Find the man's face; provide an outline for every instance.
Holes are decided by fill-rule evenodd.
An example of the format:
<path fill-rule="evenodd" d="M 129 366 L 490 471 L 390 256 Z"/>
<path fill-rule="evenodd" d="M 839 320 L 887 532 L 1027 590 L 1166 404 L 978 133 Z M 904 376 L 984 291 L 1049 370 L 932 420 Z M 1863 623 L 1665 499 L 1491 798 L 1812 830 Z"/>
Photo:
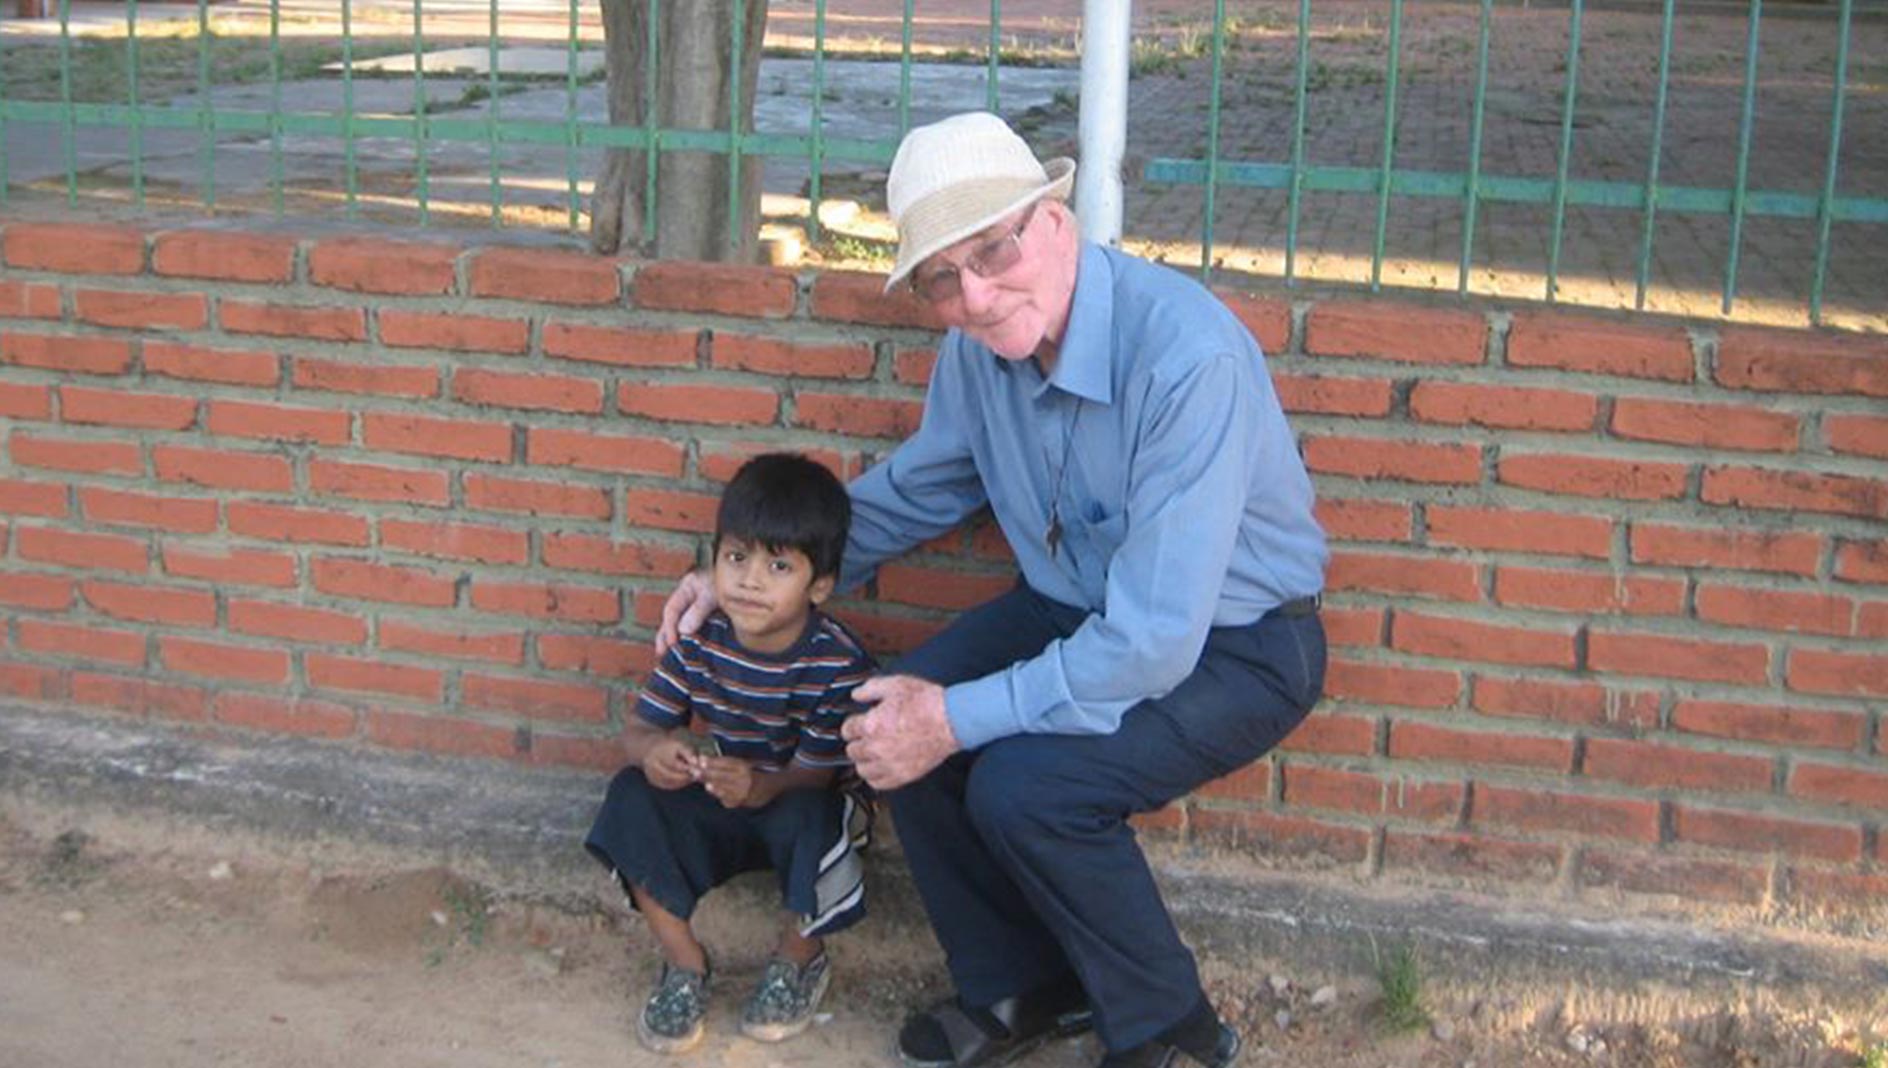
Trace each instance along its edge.
<path fill-rule="evenodd" d="M 1067 294 L 1056 300 L 1058 271 L 1050 270 L 1055 253 L 1054 232 L 1066 219 L 1059 205 L 1040 201 L 1001 220 L 990 227 L 931 256 L 912 273 L 912 286 L 947 326 L 958 328 L 1005 359 L 1020 360 L 1033 355 L 1044 340 L 1059 330 L 1066 310 Z"/>

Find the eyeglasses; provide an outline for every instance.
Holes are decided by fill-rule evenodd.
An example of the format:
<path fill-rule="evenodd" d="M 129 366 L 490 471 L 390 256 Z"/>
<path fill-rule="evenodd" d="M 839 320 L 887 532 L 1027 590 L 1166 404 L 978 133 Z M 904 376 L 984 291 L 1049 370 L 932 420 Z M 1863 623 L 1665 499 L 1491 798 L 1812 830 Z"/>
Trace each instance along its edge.
<path fill-rule="evenodd" d="M 1032 203 L 1014 227 L 1001 236 L 984 242 L 967 256 L 962 266 L 982 278 L 995 278 L 1016 265 L 1021 255 L 1020 238 L 1032 221 L 1036 203 Z M 910 277 L 911 288 L 923 299 L 932 304 L 942 304 L 955 298 L 962 293 L 961 271 L 957 266 L 946 266 L 933 271 L 913 273 Z"/>

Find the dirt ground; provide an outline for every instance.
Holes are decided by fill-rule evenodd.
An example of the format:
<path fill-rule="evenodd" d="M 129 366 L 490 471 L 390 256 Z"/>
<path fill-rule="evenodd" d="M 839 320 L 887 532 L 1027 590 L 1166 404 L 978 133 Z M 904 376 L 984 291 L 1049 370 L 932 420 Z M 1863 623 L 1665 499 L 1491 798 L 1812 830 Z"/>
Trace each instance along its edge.
<path fill-rule="evenodd" d="M 346 844 L 290 843 L 93 816 L 75 818 L 0 802 L 0 1064 L 15 1068 L 212 1066 L 393 1068 L 511 1066 L 571 1068 L 669 1063 L 635 1046 L 632 1020 L 652 971 L 646 940 L 599 875 L 595 894 L 573 900 L 507 899 L 461 873 Z M 1729 1016 L 1652 1026 L 1579 1018 L 1567 1005 L 1522 1007 L 1495 999 L 1425 1003 L 1433 1022 L 1394 1036 L 1385 1031 L 1376 983 L 1361 977 L 1294 976 L 1217 961 L 1206 971 L 1210 990 L 1247 1037 L 1243 1064 L 1448 1068 L 1525 1064 L 1687 1068 L 1854 1065 L 1881 1041 L 1826 1019 Z M 734 1023 L 742 993 L 758 972 L 767 938 L 766 919 L 709 902 L 700 921 L 705 939 L 719 955 L 720 976 L 707 1042 L 675 1062 L 731 1068 L 845 1068 L 895 1065 L 888 1043 L 903 1006 L 939 996 L 944 978 L 933 946 L 915 950 L 910 938 L 860 936 L 833 943 L 837 978 L 816 1028 L 789 1043 L 769 1047 L 740 1037 Z M 1091 1038 L 1046 1048 L 1025 1062 L 1035 1068 L 1076 1068 L 1099 1056 Z"/>

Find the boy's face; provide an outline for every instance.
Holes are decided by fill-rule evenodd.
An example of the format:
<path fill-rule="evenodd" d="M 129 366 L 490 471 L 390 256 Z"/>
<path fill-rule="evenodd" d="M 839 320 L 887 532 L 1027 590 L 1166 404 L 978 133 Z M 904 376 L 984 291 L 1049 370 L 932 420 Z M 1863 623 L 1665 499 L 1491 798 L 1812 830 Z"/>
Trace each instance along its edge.
<path fill-rule="evenodd" d="M 825 601 L 835 585 L 834 575 L 815 577 L 810 559 L 800 550 L 782 546 L 778 551 L 737 537 L 725 536 L 717 542 L 713 578 L 716 599 L 733 624 L 737 637 L 745 647 L 758 652 L 778 653 L 790 647 L 803 631 L 810 608 Z"/>

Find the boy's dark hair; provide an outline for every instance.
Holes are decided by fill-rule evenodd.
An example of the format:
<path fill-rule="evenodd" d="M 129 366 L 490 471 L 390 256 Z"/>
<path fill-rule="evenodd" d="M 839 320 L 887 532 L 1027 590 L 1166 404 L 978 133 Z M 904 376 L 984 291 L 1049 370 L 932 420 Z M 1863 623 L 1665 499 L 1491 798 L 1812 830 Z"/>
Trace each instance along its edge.
<path fill-rule="evenodd" d="M 798 453 L 767 453 L 746 461 L 726 487 L 719 502 L 714 540 L 717 551 L 723 539 L 731 536 L 767 547 L 771 552 L 791 547 L 807 555 L 816 577 L 838 574 L 847 538 L 851 511 L 847 490 L 826 467 Z"/>

